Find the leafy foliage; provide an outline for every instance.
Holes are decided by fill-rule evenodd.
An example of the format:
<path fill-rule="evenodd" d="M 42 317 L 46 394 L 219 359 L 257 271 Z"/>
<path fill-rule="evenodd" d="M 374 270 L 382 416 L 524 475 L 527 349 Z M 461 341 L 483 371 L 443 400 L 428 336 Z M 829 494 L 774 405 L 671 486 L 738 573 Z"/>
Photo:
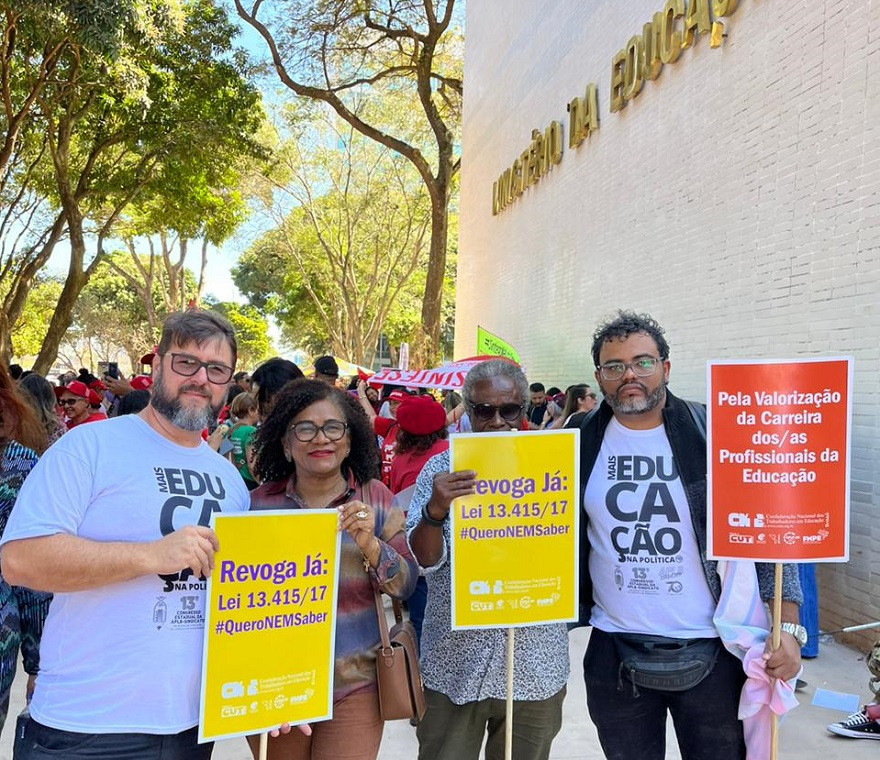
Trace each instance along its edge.
<path fill-rule="evenodd" d="M 210 308 L 226 317 L 235 329 L 238 352 L 237 368 L 244 370 L 251 370 L 272 354 L 268 331 L 268 324 L 266 320 L 255 307 L 248 305 L 242 305 L 232 302 L 207 302 Z"/>
<path fill-rule="evenodd" d="M 234 0 L 239 15 L 263 37 L 279 80 L 297 96 L 328 104 L 338 116 L 360 133 L 409 161 L 420 177 L 431 205 L 429 248 L 421 307 L 421 326 L 413 354 L 419 362 L 432 361 L 438 353 L 447 252 L 449 203 L 459 165 L 455 140 L 459 125 L 462 88 L 459 70 L 461 56 L 453 54 L 462 38 L 456 28 L 455 0 L 358 0 L 279 0 L 268 5 L 259 0 Z M 373 113 L 367 102 L 395 96 L 408 103 L 406 109 L 396 111 L 397 120 L 382 118 L 387 112 Z"/>
<path fill-rule="evenodd" d="M 270 204 L 266 212 L 276 227 L 258 239 L 242 257 L 232 274 L 235 282 L 254 304 L 277 318 L 288 341 L 314 353 L 327 351 L 359 363 L 371 364 L 380 334 L 384 332 L 393 343 L 412 340 L 420 325 L 420 303 L 429 256 L 430 204 L 415 172 L 404 159 L 360 135 L 343 121 L 328 116 L 319 120 L 310 114 L 313 137 L 291 140 L 278 147 L 273 174 L 267 179 L 275 192 L 263 194 Z M 296 135 L 302 114 L 289 114 L 291 130 Z"/>

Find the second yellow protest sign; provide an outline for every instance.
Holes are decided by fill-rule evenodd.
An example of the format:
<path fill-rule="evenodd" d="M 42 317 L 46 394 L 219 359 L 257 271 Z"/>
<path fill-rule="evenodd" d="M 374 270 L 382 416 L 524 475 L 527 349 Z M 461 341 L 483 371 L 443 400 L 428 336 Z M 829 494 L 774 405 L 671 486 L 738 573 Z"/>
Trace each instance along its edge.
<path fill-rule="evenodd" d="M 511 627 L 577 620 L 579 495 L 579 430 L 563 431 L 462 434 L 453 437 L 450 444 L 452 471 L 473 470 L 477 474 L 476 494 L 453 501 L 451 512 L 452 629 Z"/>
<path fill-rule="evenodd" d="M 293 724 L 329 719 L 332 714 L 333 675 L 339 546 L 337 510 L 291 510 L 215 515 L 213 523 L 220 545 L 212 575 L 208 583 L 199 742 L 264 732 L 285 722 Z"/>

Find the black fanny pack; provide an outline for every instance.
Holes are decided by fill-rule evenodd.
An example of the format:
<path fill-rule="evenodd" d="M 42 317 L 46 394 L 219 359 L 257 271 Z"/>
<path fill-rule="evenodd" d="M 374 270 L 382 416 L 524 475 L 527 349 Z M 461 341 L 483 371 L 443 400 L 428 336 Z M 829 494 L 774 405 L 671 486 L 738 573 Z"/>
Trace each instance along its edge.
<path fill-rule="evenodd" d="M 677 639 L 644 634 L 610 633 L 620 660 L 620 674 L 626 673 L 635 687 L 641 687 L 664 691 L 684 691 L 695 686 L 708 676 L 715 664 L 720 653 L 721 643 L 719 638 Z"/>

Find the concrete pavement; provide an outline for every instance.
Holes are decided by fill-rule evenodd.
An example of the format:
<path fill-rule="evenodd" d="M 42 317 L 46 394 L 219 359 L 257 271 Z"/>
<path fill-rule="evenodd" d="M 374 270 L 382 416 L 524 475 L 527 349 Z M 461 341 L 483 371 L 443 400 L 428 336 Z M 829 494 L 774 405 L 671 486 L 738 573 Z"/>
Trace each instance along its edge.
<path fill-rule="evenodd" d="M 834 736 L 826 731 L 825 726 L 844 717 L 845 713 L 812 706 L 811 701 L 816 688 L 858 694 L 863 703 L 869 695 L 868 676 L 863 654 L 836 643 L 828 637 L 823 637 L 819 657 L 805 661 L 804 680 L 809 684 L 798 696 L 801 704 L 791 712 L 780 727 L 778 760 L 878 760 L 880 756 L 880 741 L 857 740 Z M 588 629 L 580 629 L 570 634 L 570 648 L 572 667 L 564 709 L 563 727 L 553 745 L 552 760 L 603 760 L 594 730 L 586 712 L 581 663 L 588 636 Z M 417 757 L 415 730 L 405 721 L 387 723 L 379 760 L 411 760 Z M 25 681 L 20 672 L 13 687 L 9 717 L 0 738 L 0 760 L 10 760 L 15 718 L 22 707 Z M 252 760 L 243 739 L 220 741 L 214 750 L 214 760 Z M 667 737 L 667 760 L 680 760 L 671 725 Z"/>

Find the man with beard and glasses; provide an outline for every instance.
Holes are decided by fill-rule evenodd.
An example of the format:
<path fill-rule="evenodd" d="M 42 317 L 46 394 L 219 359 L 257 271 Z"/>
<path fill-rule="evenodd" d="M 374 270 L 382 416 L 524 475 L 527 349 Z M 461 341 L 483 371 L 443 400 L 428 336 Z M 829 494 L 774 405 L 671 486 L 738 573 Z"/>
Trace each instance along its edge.
<path fill-rule="evenodd" d="M 216 535 L 208 526 L 212 513 L 246 511 L 249 495 L 235 467 L 204 444 L 199 434 L 224 401 L 236 360 L 236 342 L 231 325 L 211 312 L 192 310 L 167 317 L 153 364 L 153 395 L 142 412 L 72 429 L 40 459 L 21 491 L 2 539 L 2 574 L 9 583 L 54 593 L 42 638 L 40 670 L 24 736 L 22 760 L 47 757 L 200 760 L 211 756 L 212 744 L 197 745 L 206 577 L 211 574 L 218 545 Z"/>
<path fill-rule="evenodd" d="M 588 708 L 607 759 L 663 760 L 667 713 L 672 715 L 683 760 L 740 760 L 746 756 L 743 729 L 737 715 L 745 675 L 740 660 L 721 645 L 714 619 L 722 588 L 716 562 L 706 559 L 707 464 L 703 406 L 677 399 L 667 388 L 670 370 L 669 348 L 661 327 L 651 316 L 622 311 L 595 331 L 592 347 L 595 376 L 605 397 L 600 407 L 581 423 L 581 483 L 585 485 L 583 504 L 587 519 L 581 522 L 581 616 L 593 626 L 584 661 Z M 763 662 L 770 677 L 787 680 L 797 675 L 800 663 L 798 608 L 802 598 L 795 565 L 784 565 L 781 649 L 764 651 Z M 702 665 L 690 677 L 653 679 L 648 687 L 630 657 L 645 661 L 657 656 L 670 657 L 684 649 L 687 661 L 695 650 Z M 764 601 L 774 598 L 774 565 L 757 564 L 757 586 Z"/>

